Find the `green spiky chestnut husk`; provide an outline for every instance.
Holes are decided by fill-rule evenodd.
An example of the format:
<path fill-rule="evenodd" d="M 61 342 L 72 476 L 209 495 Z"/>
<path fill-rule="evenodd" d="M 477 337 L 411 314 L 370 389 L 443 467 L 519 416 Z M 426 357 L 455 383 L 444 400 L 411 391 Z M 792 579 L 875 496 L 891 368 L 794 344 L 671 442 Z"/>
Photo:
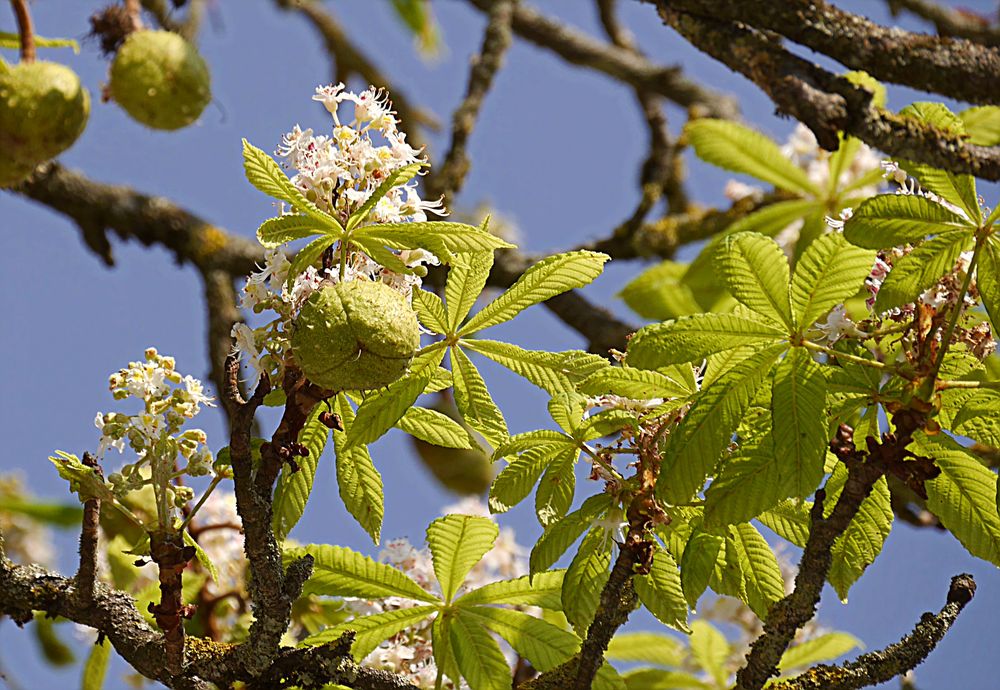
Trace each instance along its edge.
<path fill-rule="evenodd" d="M 135 120 L 153 129 L 176 130 L 195 122 L 211 99 L 210 76 L 207 65 L 194 46 L 178 34 L 163 30 L 152 31 L 144 30 L 131 33 L 119 49 L 111 66 L 110 92 L 113 99 Z"/>
<path fill-rule="evenodd" d="M 79 137 L 85 128 L 89 116 L 90 100 L 88 92 L 81 86 L 79 78 L 70 68 L 58 63 L 41 61 L 7 66 L 0 73 L 0 152 L 0 186 L 9 186 L 26 178 L 39 163 L 51 159 L 70 147 Z"/>
<path fill-rule="evenodd" d="M 291 343 L 294 356 L 303 373 L 311 382 L 331 390 L 367 390 L 383 387 L 399 379 L 405 372 L 419 345 L 419 329 L 415 313 L 403 295 L 382 283 L 358 280 L 344 283 L 326 284 L 308 297 L 294 323 Z"/>

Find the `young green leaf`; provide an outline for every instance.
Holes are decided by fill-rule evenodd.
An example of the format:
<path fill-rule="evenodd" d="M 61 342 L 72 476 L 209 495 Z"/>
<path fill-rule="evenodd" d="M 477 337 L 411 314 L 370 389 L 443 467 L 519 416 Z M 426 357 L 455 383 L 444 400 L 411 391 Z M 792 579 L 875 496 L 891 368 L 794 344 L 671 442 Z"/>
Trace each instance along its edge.
<path fill-rule="evenodd" d="M 267 195 L 290 204 L 294 209 L 311 217 L 323 227 L 330 228 L 342 233 L 344 229 L 336 218 L 322 211 L 310 201 L 296 188 L 274 160 L 262 150 L 252 145 L 244 137 L 243 142 L 243 160 L 245 173 L 248 180 L 255 188 Z"/>
<path fill-rule="evenodd" d="M 682 591 L 689 607 L 694 610 L 699 599 L 708 587 L 725 542 L 723 537 L 696 528 L 689 538 L 683 552 L 680 567 Z"/>
<path fill-rule="evenodd" d="M 789 298 L 789 266 L 784 253 L 774 240 L 755 233 L 738 233 L 726 237 L 720 250 L 717 261 L 729 289 L 738 300 L 754 312 L 768 320 L 784 324 L 790 329 L 794 327 Z"/>
<path fill-rule="evenodd" d="M 431 603 L 439 601 L 437 597 L 425 590 L 403 572 L 348 548 L 330 545 L 313 544 L 285 549 L 282 559 L 287 563 L 310 554 L 313 559 L 313 573 L 303 587 L 303 594 L 342 597 L 356 597 L 368 599 L 378 599 L 388 597 L 400 597 L 417 601 Z"/>
<path fill-rule="evenodd" d="M 548 527 L 557 520 L 565 516 L 572 503 L 575 491 L 575 464 L 579 454 L 579 449 L 574 446 L 560 451 L 549 463 L 540 481 L 536 492 L 535 509 L 536 515 L 541 525 Z"/>
<path fill-rule="evenodd" d="M 731 651 L 730 646 L 724 635 L 714 626 L 706 621 L 698 620 L 691 624 L 692 631 L 689 642 L 691 653 L 699 667 L 715 679 L 717 687 L 726 687 L 728 673 L 725 666 Z"/>
<path fill-rule="evenodd" d="M 551 446 L 555 447 L 563 445 L 571 440 L 567 435 L 559 431 L 543 429 L 521 433 L 510 437 L 497 447 L 490 459 L 494 462 L 501 458 L 511 458 L 517 455 L 534 449 L 540 446 Z"/>
<path fill-rule="evenodd" d="M 530 552 L 529 571 L 533 576 L 551 567 L 582 534 L 593 526 L 594 521 L 610 509 L 612 504 L 612 498 L 606 494 L 599 494 L 586 499 L 578 510 L 568 514 L 547 528 Z"/>
<path fill-rule="evenodd" d="M 820 192 L 802 169 L 792 163 L 775 143 L 763 135 L 740 124 L 724 120 L 701 118 L 688 123 L 683 131 L 700 159 L 731 171 L 747 174 L 782 189 L 806 195 L 818 196 Z"/>
<path fill-rule="evenodd" d="M 426 327 L 436 333 L 443 334 L 448 332 L 448 319 L 443 301 L 439 296 L 427 290 L 419 289 L 414 289 L 412 293 L 412 305 L 421 323 Z"/>
<path fill-rule="evenodd" d="M 413 406 L 407 410 L 401 419 L 397 422 L 396 427 L 425 442 L 442 447 L 460 449 L 473 449 L 472 441 L 466 429 L 443 413 L 423 407 Z"/>
<path fill-rule="evenodd" d="M 986 468 L 978 459 L 949 437 L 941 434 L 932 437 L 920 434 L 915 440 L 914 452 L 932 457 L 942 472 L 938 477 L 925 483 L 928 496 L 927 506 L 972 555 L 1000 566 L 1000 517 L 996 506 L 997 475 Z"/>
<path fill-rule="evenodd" d="M 699 362 L 709 355 L 733 349 L 743 345 L 761 346 L 778 341 L 787 336 L 786 330 L 776 324 L 763 321 L 749 313 L 712 313 L 700 314 L 663 323 L 643 326 L 628 343 L 626 363 L 630 366 L 642 369 L 658 369 L 668 365 L 689 362 Z"/>
<path fill-rule="evenodd" d="M 366 446 L 347 447 L 347 437 L 355 421 L 354 412 L 345 394 L 339 393 L 334 401 L 335 409 L 344 424 L 344 432 L 334 432 L 333 436 L 336 459 L 336 471 L 339 494 L 346 508 L 377 544 L 379 540 L 384 510 L 384 499 L 382 479 L 374 465 L 369 452 Z"/>
<path fill-rule="evenodd" d="M 426 539 L 431 552 L 434 571 L 441 587 L 445 600 L 450 603 L 471 569 L 493 546 L 499 531 L 496 523 L 486 518 L 452 514 L 434 520 L 427 529 Z"/>
<path fill-rule="evenodd" d="M 998 230 L 994 229 L 994 234 L 988 238 L 981 248 L 977 272 L 977 284 L 982 300 L 993 326 L 994 335 L 1000 335 L 1000 235 Z"/>
<path fill-rule="evenodd" d="M 408 182 L 419 173 L 424 163 L 414 163 L 397 169 L 389 173 L 363 204 L 352 214 L 347 223 L 347 230 L 352 230 L 366 220 L 371 211 L 383 197 L 396 187 L 403 185 Z"/>
<path fill-rule="evenodd" d="M 948 233 L 928 239 L 923 242 L 912 251 L 896 260 L 891 270 L 879 289 L 875 304 L 875 310 L 880 313 L 916 300 L 923 292 L 938 282 L 941 277 L 953 270 L 960 255 L 972 241 L 972 237 L 963 233 Z"/>
<path fill-rule="evenodd" d="M 826 397 L 826 381 L 823 369 L 803 347 L 793 347 L 775 369 L 771 400 L 771 410 L 775 456 L 780 460 L 784 486 L 792 497 L 806 497 L 816 489 L 824 474 L 823 463 L 828 445 L 826 418 L 824 412 Z"/>
<path fill-rule="evenodd" d="M 612 540 L 601 527 L 595 527 L 589 531 L 582 541 L 580 548 L 566 572 L 562 592 L 563 613 L 581 636 L 585 633 L 593 619 L 599 603 L 601 592 L 610 574 Z"/>
<path fill-rule="evenodd" d="M 375 224 L 358 227 L 353 230 L 354 237 L 360 240 L 372 240 L 392 249 L 426 249 L 445 262 L 450 262 L 454 254 L 484 252 L 490 252 L 496 249 L 513 247 L 514 246 L 483 230 L 467 224 L 441 221 L 428 222 Z"/>
<path fill-rule="evenodd" d="M 668 553 L 660 549 L 654 553 L 651 569 L 648 574 L 636 576 L 634 582 L 635 589 L 641 603 L 662 623 L 682 631 L 689 631 L 687 623 L 688 609 L 682 589 L 681 579 L 677 564 Z"/>
<path fill-rule="evenodd" d="M 327 234 L 326 229 L 309 216 L 301 214 L 288 214 L 265 220 L 257 230 L 257 238 L 261 245 L 267 248 L 273 248 L 285 243 L 319 234 Z"/>
<path fill-rule="evenodd" d="M 477 618 L 464 615 L 461 610 L 452 617 L 450 627 L 450 640 L 460 672 L 472 690 L 510 690 L 511 684 L 510 669 L 497 641 L 479 624 Z"/>
<path fill-rule="evenodd" d="M 715 466 L 754 397 L 759 394 L 761 386 L 784 345 L 767 347 L 740 362 L 702 391 L 681 423 L 671 435 L 663 467 L 657 483 L 657 492 L 670 503 L 685 503 L 701 488 L 707 476 Z"/>
<path fill-rule="evenodd" d="M 441 611 L 435 618 L 431 630 L 432 650 L 434 659 L 440 673 L 452 680 L 454 685 L 459 685 L 461 673 L 458 667 L 453 646 L 451 642 L 451 630 L 454 613 L 449 611 Z"/>
<path fill-rule="evenodd" d="M 99 690 L 103 687 L 111 655 L 112 646 L 108 638 L 102 637 L 92 647 L 84 666 L 81 681 L 81 690 Z"/>
<path fill-rule="evenodd" d="M 728 235 L 743 232 L 751 232 L 773 237 L 790 225 L 797 221 L 814 214 L 825 211 L 824 203 L 811 199 L 792 199 L 768 204 L 738 219 L 725 229 L 723 237 L 719 238 L 720 242 Z"/>
<path fill-rule="evenodd" d="M 494 448 L 498 447 L 509 437 L 505 420 L 502 413 L 493 400 L 480 373 L 460 348 L 450 348 L 455 401 L 466 423 L 481 434 Z"/>
<path fill-rule="evenodd" d="M 854 245 L 870 249 L 879 249 L 920 242 L 927 236 L 955 232 L 970 233 L 974 227 L 967 218 L 952 211 L 940 204 L 920 195 L 907 195 L 886 194 L 873 197 L 863 202 L 844 225 L 844 237 Z"/>
<path fill-rule="evenodd" d="M 387 639 L 406 629 L 421 623 L 426 618 L 439 610 L 437 605 L 421 605 L 411 608 L 391 610 L 369 616 L 360 617 L 327 628 L 302 640 L 301 644 L 311 646 L 327 644 L 335 641 L 345 632 L 350 630 L 357 632 L 351 650 L 356 660 L 361 660 Z"/>
<path fill-rule="evenodd" d="M 513 605 L 536 606 L 552 610 L 562 610 L 561 593 L 565 570 L 554 570 L 537 574 L 533 577 L 525 576 L 509 580 L 503 580 L 485 585 L 460 597 L 454 602 L 456 607 L 465 607 L 476 605 Z"/>
<path fill-rule="evenodd" d="M 483 355 L 509 369 L 552 395 L 562 394 L 573 391 L 576 383 L 589 373 L 608 367 L 607 361 L 601 357 L 580 351 L 550 352 L 526 350 L 512 344 L 489 340 L 478 339 L 460 340 L 460 346 Z"/>
<path fill-rule="evenodd" d="M 554 255 L 536 263 L 526 270 L 515 284 L 472 317 L 459 331 L 460 335 L 467 336 L 511 319 L 526 308 L 568 291 L 591 283 L 603 270 L 603 264 L 610 259 L 604 254 L 582 250 Z"/>
<path fill-rule="evenodd" d="M 777 668 L 783 675 L 797 669 L 805 669 L 816 664 L 832 661 L 844 655 L 857 648 L 863 648 L 862 642 L 852 635 L 842 632 L 834 632 L 821 635 L 791 647 L 784 652 Z"/>
<path fill-rule="evenodd" d="M 738 570 L 743 578 L 744 600 L 747 604 L 761 620 L 765 620 L 770 606 L 784 596 L 784 582 L 774 553 L 766 541 L 751 523 L 742 523 L 730 527 L 726 539 L 726 558 L 727 570 L 733 564 L 738 564 Z"/>
<path fill-rule="evenodd" d="M 640 369 L 628 366 L 603 368 L 579 383 L 576 389 L 587 395 L 597 396 L 610 394 L 638 400 L 647 400 L 655 398 L 686 398 L 695 391 L 680 376 L 674 377 L 654 370 Z"/>
<path fill-rule="evenodd" d="M 204 549 L 186 529 L 182 534 L 182 536 L 185 544 L 194 548 L 196 558 L 205 571 L 213 581 L 218 582 L 219 578 L 219 573 L 216 566 L 208 554 Z"/>
<path fill-rule="evenodd" d="M 281 472 L 274 494 L 273 505 L 272 528 L 278 541 L 283 541 L 302 516 L 311 492 L 318 464 L 330 434 L 330 429 L 319 421 L 319 416 L 326 409 L 324 405 L 318 404 L 309 415 L 299 434 L 298 442 L 309 450 L 309 456 L 297 459 L 298 470 L 293 472 L 286 469 Z"/>
<path fill-rule="evenodd" d="M 705 492 L 705 525 L 709 527 L 719 527 L 751 520 L 764 511 L 774 506 L 785 497 L 781 471 L 781 456 L 775 454 L 772 436 L 768 435 L 758 443 L 740 449 L 739 454 L 729 459 Z"/>
<path fill-rule="evenodd" d="M 980 146 L 995 146 L 1000 145 L 1000 107 L 993 105 L 988 106 L 978 106 L 967 109 L 958 114 L 969 137 L 968 142 Z"/>
<path fill-rule="evenodd" d="M 322 256 L 324 252 L 336 242 L 336 238 L 330 235 L 321 235 L 299 250 L 292 260 L 288 273 L 288 283 L 293 282 L 296 277 L 305 271 L 308 267 L 313 265 Z"/>
<path fill-rule="evenodd" d="M 402 378 L 392 383 L 384 389 L 367 397 L 357 410 L 357 415 L 347 435 L 346 449 L 368 444 L 378 439 L 394 426 L 413 405 L 429 384 L 437 364 L 432 358 L 418 364 Z M 436 354 L 443 356 L 443 350 Z"/>
<path fill-rule="evenodd" d="M 469 313 L 482 292 L 494 262 L 493 251 L 462 254 L 451 263 L 445 285 L 445 297 L 447 301 L 447 332 L 456 332 Z"/>
<path fill-rule="evenodd" d="M 540 445 L 517 456 L 498 474 L 490 488 L 489 497 L 489 506 L 492 513 L 506 512 L 526 498 L 541 476 L 545 469 L 565 447 L 564 443 L 557 445 Z"/>
<path fill-rule="evenodd" d="M 691 288 L 681 281 L 689 269 L 688 265 L 667 260 L 646 269 L 624 286 L 618 295 L 635 313 L 646 319 L 660 321 L 703 312 L 711 306 L 700 303 Z"/>
<path fill-rule="evenodd" d="M 831 308 L 857 294 L 871 270 L 875 259 L 875 253 L 847 243 L 842 233 L 829 233 L 818 238 L 810 244 L 796 265 L 791 288 L 792 309 L 801 328 L 807 328 L 828 312 Z"/>
<path fill-rule="evenodd" d="M 807 541 L 811 525 L 809 512 L 812 502 L 799 502 L 787 500 L 758 516 L 758 521 L 770 529 L 779 536 L 800 548 L 804 547 Z"/>

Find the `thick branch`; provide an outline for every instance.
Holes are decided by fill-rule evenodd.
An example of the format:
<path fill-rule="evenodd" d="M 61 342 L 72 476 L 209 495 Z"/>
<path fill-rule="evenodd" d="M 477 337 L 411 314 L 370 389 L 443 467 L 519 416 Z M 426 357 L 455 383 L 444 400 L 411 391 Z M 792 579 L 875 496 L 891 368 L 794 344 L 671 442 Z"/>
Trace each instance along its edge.
<path fill-rule="evenodd" d="M 941 36 L 963 38 L 994 47 L 1000 47 L 1000 24 L 992 21 L 967 9 L 957 9 L 928 0 L 888 0 L 888 4 L 894 15 L 905 10 L 932 23 Z"/>
<path fill-rule="evenodd" d="M 520 2 L 514 10 L 512 26 L 515 33 L 534 44 L 554 52 L 571 64 L 596 70 L 644 91 L 658 94 L 683 107 L 698 107 L 708 116 L 735 119 L 740 115 L 735 99 L 709 89 L 685 77 L 679 67 L 658 66 L 639 56 L 597 40 L 548 17 Z M 470 0 L 480 11 L 487 11 L 494 4 L 492 0 Z"/>
<path fill-rule="evenodd" d="M 898 642 L 882 650 L 865 654 L 852 661 L 839 666 L 821 665 L 810 669 L 802 675 L 770 685 L 771 690 L 855 690 L 886 682 L 911 670 L 924 661 L 949 630 L 967 603 L 972 600 L 976 589 L 976 583 L 971 575 L 964 574 L 953 577 L 945 605 L 938 614 L 924 613 L 911 633 Z"/>
<path fill-rule="evenodd" d="M 959 173 L 966 173 L 989 180 L 1000 180 L 1000 147 L 985 147 L 968 144 L 960 137 L 872 106 L 869 92 L 787 51 L 775 40 L 744 25 L 691 14 L 675 10 L 673 1 L 656 0 L 662 18 L 696 47 L 748 78 L 764 90 L 781 112 L 800 120 L 813 131 L 822 147 L 833 151 L 839 144 L 837 133 L 844 131 L 893 156 L 914 160 Z"/>
<path fill-rule="evenodd" d="M 713 19 L 743 22 L 758 29 L 773 31 L 836 60 L 851 69 L 864 70 L 878 79 L 973 103 L 988 104 L 1000 103 L 997 81 L 1000 70 L 1000 50 L 965 40 L 934 37 L 882 26 L 862 17 L 842 10 L 822 0 L 742 0 L 738 2 L 722 0 L 659 0 L 659 5 Z"/>

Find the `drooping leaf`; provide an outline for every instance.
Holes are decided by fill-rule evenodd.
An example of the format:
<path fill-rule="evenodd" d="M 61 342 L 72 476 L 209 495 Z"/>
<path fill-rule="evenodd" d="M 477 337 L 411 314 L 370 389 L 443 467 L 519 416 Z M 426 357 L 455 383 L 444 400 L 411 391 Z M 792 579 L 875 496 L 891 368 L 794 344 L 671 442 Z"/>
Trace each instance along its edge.
<path fill-rule="evenodd" d="M 457 664 L 454 648 L 451 642 L 451 626 L 454 616 L 454 612 L 448 611 L 441 611 L 435 618 L 431 630 L 433 656 L 440 673 L 453 681 L 455 685 L 459 685 L 461 674 Z"/>
<path fill-rule="evenodd" d="M 579 455 L 579 450 L 575 446 L 560 450 L 547 466 L 541 478 L 536 492 L 535 511 L 540 524 L 547 527 L 566 514 L 572 503 L 575 491 L 575 463 Z"/>
<path fill-rule="evenodd" d="M 718 535 L 695 529 L 688 540 L 681 559 L 681 578 L 682 590 L 689 607 L 693 610 L 701 596 L 708 587 L 720 553 L 724 546 L 724 538 Z"/>
<path fill-rule="evenodd" d="M 455 402 L 465 422 L 481 434 L 495 448 L 501 445 L 508 437 L 507 426 L 502 413 L 492 398 L 480 373 L 460 348 L 451 348 L 451 357 Z"/>
<path fill-rule="evenodd" d="M 919 242 L 929 235 L 936 235 L 953 232 L 970 232 L 973 227 L 967 219 L 938 203 L 920 195 L 907 195 L 885 194 L 866 199 L 854 212 L 851 218 L 845 222 L 844 237 L 854 245 L 870 249 L 880 249 Z"/>
<path fill-rule="evenodd" d="M 705 313 L 657 324 L 643 326 L 628 343 L 626 362 L 629 366 L 645 369 L 657 369 L 668 365 L 699 361 L 712 354 L 730 350 L 744 345 L 761 346 L 775 342 L 787 336 L 786 331 L 776 324 L 765 322 L 749 314 L 723 313 Z"/>
<path fill-rule="evenodd" d="M 536 263 L 526 270 L 512 286 L 471 318 L 459 331 L 460 335 L 467 336 L 511 319 L 526 308 L 568 291 L 591 283 L 603 270 L 604 263 L 610 259 L 606 254 L 581 250 L 551 256 Z"/>
<path fill-rule="evenodd" d="M 510 458 L 524 452 L 532 450 L 542 446 L 559 446 L 571 440 L 567 435 L 559 431 L 548 429 L 542 429 L 522 433 L 510 437 L 497 447 L 491 459 L 495 461 L 501 458 Z"/>
<path fill-rule="evenodd" d="M 977 285 L 984 305 L 990 318 L 995 336 L 1000 336 L 1000 236 L 995 228 L 994 235 L 989 238 L 981 248 L 978 261 L 977 276 Z"/>
<path fill-rule="evenodd" d="M 771 400 L 774 452 L 781 464 L 783 483 L 793 497 L 803 497 L 809 495 L 816 489 L 824 474 L 823 462 L 828 444 L 826 418 L 824 412 L 826 396 L 826 380 L 822 368 L 805 348 L 793 347 L 775 369 Z"/>
<path fill-rule="evenodd" d="M 497 641 L 487 632 L 476 617 L 464 615 L 460 610 L 451 620 L 450 631 L 450 640 L 460 672 L 472 690 L 509 690 L 511 685 L 510 669 Z"/>
<path fill-rule="evenodd" d="M 286 467 L 279 478 L 274 494 L 273 505 L 272 528 L 277 539 L 282 542 L 302 516 L 312 490 L 314 479 L 320 459 L 330 434 L 330 429 L 318 420 L 325 408 L 322 403 L 316 406 L 308 417 L 299 434 L 298 442 L 309 450 L 309 456 L 297 458 L 298 470 L 293 472 Z"/>
<path fill-rule="evenodd" d="M 361 660 L 377 647 L 381 642 L 406 629 L 418 624 L 439 609 L 434 605 L 422 605 L 410 608 L 391 610 L 372 615 L 360 617 L 327 628 L 302 640 L 301 645 L 321 645 L 336 641 L 345 631 L 352 630 L 356 632 L 356 638 L 351 650 L 355 659 Z"/>
<path fill-rule="evenodd" d="M 494 262 L 493 251 L 488 252 L 470 253 L 458 256 L 450 265 L 445 287 L 448 317 L 447 324 L 448 332 L 456 332 L 469 313 L 482 292 Z"/>
<path fill-rule="evenodd" d="M 807 327 L 826 314 L 831 308 L 855 295 L 861 288 L 865 279 L 871 270 L 875 257 L 874 253 L 848 243 L 840 233 L 830 233 L 820 237 L 810 244 L 796 265 L 791 288 L 791 303 L 800 327 Z"/>
<path fill-rule="evenodd" d="M 309 554 L 313 559 L 313 573 L 303 587 L 303 594 L 313 594 L 325 596 L 377 599 L 388 597 L 400 597 L 417 601 L 431 603 L 439 601 L 437 597 L 425 590 L 402 571 L 345 547 L 321 544 L 314 544 L 285 549 L 283 555 L 284 562 L 290 562 Z"/>
<path fill-rule="evenodd" d="M 339 494 L 346 508 L 371 537 L 375 543 L 379 542 L 380 533 L 384 511 L 384 499 L 382 479 L 374 465 L 367 447 L 363 445 L 348 448 L 346 438 L 355 421 L 355 415 L 345 394 L 339 393 L 335 400 L 335 408 L 345 428 L 344 432 L 334 432 L 333 436 L 336 459 L 336 471 Z"/>
<path fill-rule="evenodd" d="M 489 506 L 492 513 L 506 512 L 526 498 L 530 493 L 546 468 L 560 453 L 564 452 L 565 445 L 543 445 L 535 447 L 517 456 L 498 474 L 490 488 L 489 497 Z"/>
<path fill-rule="evenodd" d="M 807 541 L 810 529 L 810 517 L 809 512 L 812 502 L 799 502 L 787 500 L 758 516 L 759 521 L 778 535 L 800 548 L 804 547 Z"/>
<path fill-rule="evenodd" d="M 551 352 L 526 350 L 512 344 L 482 339 L 460 340 L 461 347 L 481 354 L 505 367 L 551 394 L 555 395 L 572 391 L 576 383 L 590 373 L 607 367 L 607 361 L 599 356 L 579 351 Z"/>
<path fill-rule="evenodd" d="M 442 447 L 460 449 L 469 449 L 473 447 L 468 433 L 466 429 L 446 415 L 435 410 L 417 406 L 413 406 L 405 412 L 396 425 L 396 427 L 425 442 Z"/>
<path fill-rule="evenodd" d="M 726 558 L 727 566 L 738 563 L 738 569 L 743 580 L 742 588 L 745 592 L 745 602 L 762 620 L 766 618 L 769 607 L 784 596 L 784 582 L 774 553 L 770 547 L 754 526 L 748 523 L 742 523 L 730 527 L 726 539 Z"/>
<path fill-rule="evenodd" d="M 961 253 L 971 242 L 971 236 L 961 233 L 946 233 L 923 242 L 910 252 L 895 261 L 891 270 L 879 289 L 875 304 L 875 310 L 880 313 L 916 300 L 923 292 L 935 284 L 944 275 L 952 271 Z"/>
<path fill-rule="evenodd" d="M 185 544 L 194 548 L 195 552 L 195 558 L 213 581 L 218 582 L 219 578 L 219 573 L 217 567 L 208 554 L 204 549 L 187 530 L 183 530 L 182 537 Z"/>
<path fill-rule="evenodd" d="M 657 483 L 657 493 L 671 503 L 686 503 L 702 486 L 706 478 L 718 461 L 722 452 L 729 442 L 751 401 L 759 392 L 760 387 L 784 346 L 778 345 L 765 348 L 740 362 L 702 391 L 681 423 L 671 435 L 663 467 Z"/>
<path fill-rule="evenodd" d="M 830 632 L 795 645 L 786 650 L 782 656 L 777 669 L 784 674 L 796 669 L 804 669 L 819 663 L 830 662 L 857 648 L 863 648 L 862 642 L 852 635 L 842 632 Z"/>
<path fill-rule="evenodd" d="M 641 603 L 662 623 L 682 631 L 689 630 L 687 623 L 688 608 L 682 589 L 680 573 L 676 562 L 666 551 L 659 549 L 654 553 L 650 573 L 643 575 L 637 575 L 634 580 L 635 589 Z"/>
<path fill-rule="evenodd" d="M 772 184 L 779 188 L 806 195 L 819 196 L 819 191 L 803 170 L 789 161 L 774 142 L 758 132 L 731 121 L 703 118 L 688 123 L 684 129 L 685 135 L 699 158 L 720 167 L 736 172 L 743 173 Z"/>
<path fill-rule="evenodd" d="M 583 540 L 577 553 L 566 572 L 562 592 L 562 604 L 564 613 L 579 635 L 583 635 L 593 620 L 600 600 L 600 596 L 610 574 L 612 540 L 601 527 L 595 527 L 589 531 Z"/>
<path fill-rule="evenodd" d="M 697 620 L 692 623 L 692 632 L 689 642 L 691 653 L 696 663 L 707 673 L 715 679 L 718 687 L 726 686 L 727 674 L 725 665 L 730 653 L 730 646 L 724 635 L 713 625 L 703 620 Z"/>
<path fill-rule="evenodd" d="M 504 580 L 487 584 L 460 597 L 455 602 L 455 606 L 462 607 L 477 605 L 513 605 L 536 606 L 552 610 L 561 610 L 561 593 L 565 570 L 554 570 L 537 574 L 533 577 L 525 576 L 509 580 Z"/>
<path fill-rule="evenodd" d="M 531 550 L 529 561 L 529 572 L 534 575 L 551 567 L 584 532 L 591 528 L 595 520 L 611 508 L 612 498 L 606 494 L 599 494 L 586 499 L 579 509 L 568 514 L 547 528 Z"/>
<path fill-rule="evenodd" d="M 429 360 L 416 366 L 403 377 L 376 393 L 369 395 L 357 410 L 357 415 L 347 435 L 347 449 L 371 443 L 379 438 L 395 425 L 412 406 L 430 382 L 438 362 Z"/>
<path fill-rule="evenodd" d="M 707 527 L 717 527 L 749 521 L 775 505 L 785 496 L 781 470 L 782 457 L 774 452 L 773 439 L 769 434 L 760 442 L 740 449 L 739 454 L 729 459 L 706 491 L 704 520 Z"/>
<path fill-rule="evenodd" d="M 496 523 L 487 518 L 464 515 L 451 514 L 434 520 L 427 529 L 426 539 L 431 552 L 434 570 L 446 601 L 451 602 L 471 569 L 493 546 L 499 531 Z"/>
<path fill-rule="evenodd" d="M 784 253 L 775 241 L 757 233 L 739 233 L 726 236 L 717 258 L 717 263 L 730 291 L 743 304 L 766 319 L 786 325 L 789 329 L 794 327 L 789 298 L 789 266 Z"/>
<path fill-rule="evenodd" d="M 108 639 L 102 637 L 99 642 L 93 645 L 83 668 L 81 683 L 81 690 L 99 690 L 103 687 L 111 655 L 112 645 Z"/>

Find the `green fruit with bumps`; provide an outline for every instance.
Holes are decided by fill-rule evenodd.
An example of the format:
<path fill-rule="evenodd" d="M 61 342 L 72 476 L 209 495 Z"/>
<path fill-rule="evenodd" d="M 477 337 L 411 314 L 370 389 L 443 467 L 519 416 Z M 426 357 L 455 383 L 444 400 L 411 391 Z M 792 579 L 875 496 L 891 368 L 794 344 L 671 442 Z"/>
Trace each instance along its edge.
<path fill-rule="evenodd" d="M 291 341 L 293 354 L 302 372 L 314 384 L 332 390 L 367 390 L 387 386 L 404 375 L 420 341 L 419 329 L 415 313 L 403 295 L 381 282 L 357 280 L 344 283 L 330 283 L 318 289 L 306 299 L 294 323 Z"/>
<path fill-rule="evenodd" d="M 85 128 L 89 116 L 90 100 L 88 92 L 81 86 L 79 78 L 69 67 L 56 63 L 40 61 L 7 66 L 0 70 L 0 151 L 4 151 L 0 163 L 0 186 L 9 186 L 26 178 L 38 163 L 51 159 L 70 147 L 79 137 Z"/>
<path fill-rule="evenodd" d="M 142 30 L 130 34 L 119 49 L 111 66 L 110 95 L 135 120 L 153 129 L 176 130 L 191 124 L 197 120 L 211 99 L 210 76 L 207 65 L 194 46 L 178 34 L 163 30 L 152 31 Z"/>

